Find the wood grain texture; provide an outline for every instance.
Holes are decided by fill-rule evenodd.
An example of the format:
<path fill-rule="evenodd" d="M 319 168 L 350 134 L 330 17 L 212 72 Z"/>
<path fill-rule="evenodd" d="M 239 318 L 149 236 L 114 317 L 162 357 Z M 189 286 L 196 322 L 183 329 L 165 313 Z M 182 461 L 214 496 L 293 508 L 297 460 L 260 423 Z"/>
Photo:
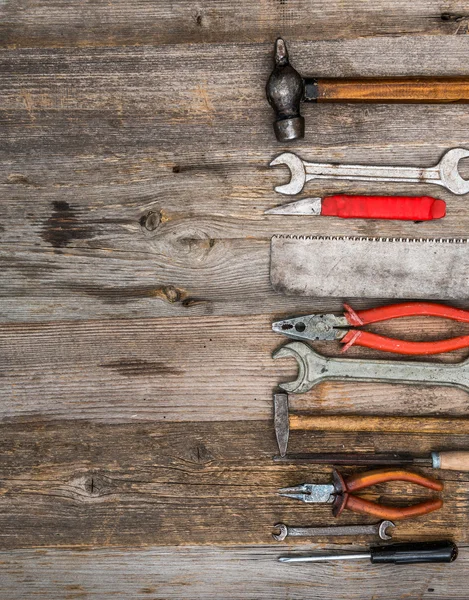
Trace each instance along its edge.
<path fill-rule="evenodd" d="M 0 554 L 2 581 L 1 597 L 10 600 L 21 600 L 25 597 L 42 599 L 46 590 L 48 600 L 73 600 L 81 598 L 91 598 L 99 600 L 132 598 L 138 600 L 190 600 L 194 598 L 242 600 L 248 598 L 283 600 L 323 600 L 325 592 L 335 581 L 333 595 L 336 600 L 356 600 L 410 598 L 422 600 L 467 599 L 466 583 L 469 566 L 469 550 L 461 547 L 458 560 L 451 565 L 373 566 L 367 564 L 360 568 L 357 563 L 322 563 L 315 565 L 281 565 L 276 561 L 280 553 L 277 546 L 248 547 L 242 548 L 221 547 L 201 548 L 175 548 L 169 561 L 167 546 L 141 550 L 113 550 L 104 549 L 91 552 L 45 550 L 37 551 L 21 551 Z M 307 546 L 306 551 L 316 550 L 315 546 Z M 406 591 L 398 596 L 400 588 Z"/>
<path fill-rule="evenodd" d="M 340 518 L 333 519 L 330 505 L 311 506 L 276 495 L 279 488 L 309 481 L 330 482 L 331 470 L 328 466 L 295 465 L 272 462 L 277 449 L 271 421 L 202 423 L 143 423 L 112 425 L 68 421 L 40 422 L 33 423 L 6 423 L 1 426 L 0 505 L 0 545 L 2 549 L 33 547 L 120 547 L 229 544 L 233 545 L 270 544 L 273 524 L 283 522 L 292 525 L 374 522 L 372 518 L 345 512 Z M 405 506 L 440 497 L 444 500 L 443 508 L 424 517 L 398 522 L 394 540 L 416 540 L 453 538 L 461 543 L 468 542 L 466 498 L 469 492 L 469 473 L 425 469 L 418 472 L 432 475 L 444 482 L 444 492 L 434 492 L 411 483 L 395 482 L 378 485 L 359 494 L 366 499 L 396 506 Z M 326 449 L 330 451 L 353 447 L 358 451 L 394 451 L 427 453 L 442 446 L 464 449 L 469 437 L 428 435 L 353 433 L 342 434 L 294 432 L 290 444 L 291 451 Z M 286 542 L 278 545 L 279 552 L 306 542 L 288 537 Z M 357 471 L 353 467 L 343 467 L 340 471 L 347 475 Z M 337 540 L 346 543 L 358 543 L 355 538 Z M 315 541 L 328 542 L 327 537 Z"/>
<path fill-rule="evenodd" d="M 67 11 L 55 0 L 37 3 L 32 0 L 21 0 L 14 3 L 5 2 L 0 12 L 2 25 L 2 44 L 12 47 L 23 46 L 29 47 L 119 45 L 159 44 L 197 42 L 249 42 L 275 39 L 280 33 L 299 39 L 339 39 L 378 35 L 432 34 L 461 35 L 467 33 L 469 15 L 466 2 L 453 1 L 444 5 L 434 0 L 422 0 L 410 3 L 405 0 L 357 3 L 352 0 L 337 2 L 306 0 L 265 0 L 259 3 L 245 1 L 234 4 L 226 0 L 202 0 L 195 4 L 177 0 L 168 4 L 161 2 L 150 3 L 138 0 L 129 5 L 122 0 L 115 0 L 111 3 L 95 3 L 73 0 L 67 4 Z"/>
<path fill-rule="evenodd" d="M 281 569 L 274 559 L 285 545 L 270 546 L 271 525 L 281 519 L 313 524 L 331 523 L 329 506 L 317 510 L 276 497 L 276 488 L 315 476 L 327 481 L 329 469 L 274 464 L 276 449 L 271 417 L 271 392 L 277 383 L 295 376 L 293 361 L 272 362 L 269 354 L 283 339 L 270 333 L 271 319 L 301 312 L 342 310 L 339 300 L 321 302 L 280 297 L 272 292 L 268 278 L 270 236 L 275 233 L 466 237 L 467 211 L 465 200 L 437 190 L 448 205 L 448 216 L 440 223 L 416 224 L 264 217 L 263 211 L 286 200 L 272 191 L 287 173 L 266 166 L 281 149 L 272 136 L 273 113 L 265 101 L 264 85 L 271 68 L 272 41 L 280 32 L 288 40 L 293 63 L 302 72 L 324 77 L 391 76 L 466 76 L 469 45 L 467 5 L 459 0 L 443 5 L 433 0 L 378 2 L 286 0 L 256 3 L 203 2 L 90 1 L 22 0 L 1 2 L 0 104 L 0 419 L 0 532 L 2 583 L 0 597 L 288 598 L 368 597 L 466 598 L 467 553 L 456 565 L 393 570 L 359 565 L 323 565 Z M 431 166 L 448 147 L 468 145 L 469 119 L 465 106 L 329 106 L 305 107 L 307 137 L 295 148 L 307 159 Z M 292 408 L 330 413 L 465 416 L 469 399 L 463 391 L 389 385 L 325 383 L 306 395 L 291 398 Z M 467 436 L 379 434 L 329 434 L 294 431 L 290 440 L 290 451 L 468 449 Z M 448 537 L 467 542 L 468 474 L 447 472 L 444 510 L 403 524 L 397 530 L 402 540 Z M 466 326 L 417 319 L 374 329 L 419 340 L 459 334 Z M 395 485 L 377 488 L 370 497 L 409 503 L 428 497 L 421 489 Z M 383 186 L 327 183 L 308 187 L 308 196 L 337 192 L 381 194 Z M 429 360 L 458 361 L 468 354 L 462 351 Z M 385 193 L 406 195 L 414 190 L 394 184 Z M 353 347 L 348 356 L 377 356 L 371 351 Z M 436 195 L 432 186 L 420 186 L 414 194 Z M 339 346 L 319 345 L 319 350 L 336 356 Z M 374 306 L 373 300 L 357 299 L 354 308 Z"/>
<path fill-rule="evenodd" d="M 134 420 L 220 420 L 269 419 L 272 411 L 272 391 L 279 383 L 296 378 L 297 364 L 294 359 L 271 359 L 272 351 L 288 339 L 270 331 L 272 314 L 244 317 L 205 317 L 56 322 L 21 324 L 3 324 L 0 328 L 0 395 L 2 399 L 0 413 L 2 418 L 56 419 L 95 419 L 107 422 Z M 291 408 L 328 413 L 467 416 L 469 396 L 464 390 L 453 388 L 327 381 L 305 394 L 291 395 Z M 374 330 L 405 338 L 431 339 L 449 337 L 469 330 L 469 325 L 433 318 L 409 318 L 374 326 Z M 443 355 L 427 357 L 428 362 L 444 363 L 461 361 L 469 353 L 467 349 Z M 354 346 L 347 353 L 347 357 L 402 358 Z M 340 354 L 340 342 L 322 342 L 315 345 L 318 351 L 330 356 Z"/>
<path fill-rule="evenodd" d="M 264 84 L 271 67 L 271 44 L 204 45 L 201 52 L 198 45 L 116 48 L 19 49 L 1 53 L 1 68 L 7 75 L 0 83 L 2 98 L 2 202 L 0 206 L 1 288 L 4 319 L 19 321 L 229 314 L 243 314 L 291 306 L 271 290 L 268 280 L 268 240 L 275 232 L 440 237 L 464 236 L 467 232 L 465 201 L 433 186 L 386 185 L 386 194 L 437 194 L 448 202 L 448 216 L 440 222 L 414 223 L 264 216 L 263 211 L 286 200 L 272 189 L 286 177 L 284 169 L 268 169 L 268 163 L 281 149 L 272 135 L 272 112 L 264 97 Z M 465 107 L 451 104 L 447 106 L 307 106 L 307 138 L 298 145 L 298 152 L 307 159 L 422 165 L 434 164 L 448 147 L 467 144 L 469 120 Z M 468 36 L 436 36 L 367 39 L 291 44 L 298 69 L 307 69 L 313 55 L 315 71 L 332 75 L 464 75 L 469 45 Z M 325 182 L 308 186 L 306 194 L 320 195 L 337 192 L 383 194 L 383 185 Z M 445 58 L 435 63 L 434 54 Z"/>

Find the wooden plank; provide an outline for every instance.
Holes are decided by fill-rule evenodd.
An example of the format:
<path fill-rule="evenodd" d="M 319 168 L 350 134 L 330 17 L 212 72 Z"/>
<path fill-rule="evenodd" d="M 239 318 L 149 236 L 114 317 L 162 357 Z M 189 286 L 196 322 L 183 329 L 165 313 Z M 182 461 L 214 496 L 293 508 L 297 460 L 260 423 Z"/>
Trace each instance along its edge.
<path fill-rule="evenodd" d="M 242 600 L 248 598 L 287 600 L 294 598 L 307 598 L 311 600 L 323 600 L 328 591 L 337 600 L 367 600 L 374 597 L 384 600 L 394 600 L 401 590 L 405 590 L 406 597 L 427 600 L 467 599 L 468 548 L 460 548 L 458 560 L 451 565 L 373 566 L 357 562 L 345 564 L 335 563 L 324 563 L 313 565 L 281 565 L 277 562 L 278 548 L 263 546 L 239 548 L 174 548 L 169 559 L 167 547 L 156 547 L 139 551 L 103 550 L 90 552 L 62 551 L 20 551 L 0 554 L 2 581 L 2 596 L 11 600 L 21 600 L 26 597 L 56 600 L 88 598 L 99 600 L 114 598 L 193 600 L 193 598 Z"/>
<path fill-rule="evenodd" d="M 108 321 L 57 322 L 1 325 L 0 344 L 3 350 L 0 371 L 1 418 L 20 417 L 32 419 L 93 419 L 109 422 L 135 420 L 220 420 L 267 419 L 271 417 L 272 393 L 277 383 L 296 378 L 297 365 L 294 359 L 273 360 L 270 353 L 287 339 L 272 333 L 270 326 L 272 314 L 244 317 L 203 317 L 179 319 L 136 319 Z M 362 383 L 325 382 L 308 393 L 292 397 L 292 408 L 333 413 L 417 415 L 465 415 L 468 393 L 454 388 Z M 438 319 L 412 318 L 398 321 L 374 329 L 399 337 L 423 339 L 454 336 L 468 330 L 469 326 Z M 425 358 L 434 362 L 457 362 L 467 355 L 467 349 L 453 353 Z M 326 355 L 340 355 L 340 343 L 324 342 L 314 347 Z M 383 358 L 383 354 L 354 346 L 346 356 Z M 397 361 L 397 355 L 384 356 Z"/>
<path fill-rule="evenodd" d="M 332 518 L 330 505 L 311 506 L 277 496 L 278 488 L 311 480 L 328 482 L 332 470 L 326 466 L 276 464 L 272 460 L 276 445 L 271 421 L 202 423 L 139 423 L 120 425 L 102 425 L 70 421 L 48 423 L 9 423 L 1 426 L 1 447 L 0 544 L 2 549 L 33 547 L 132 547 L 158 545 L 270 544 L 273 524 L 284 521 L 290 524 L 365 523 L 367 517 L 346 513 L 337 521 Z M 453 538 L 462 543 L 468 541 L 466 500 L 469 489 L 469 474 L 451 471 L 438 471 L 435 475 L 445 483 L 443 508 L 424 517 L 400 522 L 395 533 L 395 540 Z M 441 446 L 463 448 L 468 436 L 411 435 L 407 434 L 319 434 L 313 436 L 315 448 L 332 451 L 347 448 L 366 451 L 372 446 L 384 451 L 396 450 L 426 453 Z M 413 504 L 438 494 L 410 484 L 394 482 L 367 490 L 364 495 L 371 500 L 398 505 Z M 311 450 L 312 436 L 302 433 L 292 436 L 291 449 L 299 451 Z M 289 539 L 277 547 L 281 551 L 305 542 Z M 343 468 L 344 473 L 352 472 L 354 468 Z"/>
<path fill-rule="evenodd" d="M 14 3 L 5 2 L 0 13 L 2 24 L 1 32 L 2 44 L 11 47 L 25 46 L 30 47 L 120 45 L 152 44 L 157 40 L 159 44 L 197 42 L 250 42 L 274 39 L 279 33 L 297 39 L 340 39 L 374 35 L 437 34 L 455 35 L 467 33 L 469 15 L 465 2 L 457 1 L 445 6 L 434 0 L 422 0 L 410 3 L 404 0 L 391 2 L 357 3 L 352 0 L 336 2 L 306 0 L 272 1 L 253 3 L 246 0 L 235 4 L 225 0 L 202 0 L 195 5 L 179 0 L 167 4 L 159 2 L 153 3 L 137 0 L 130 5 L 122 0 L 106 3 L 91 4 L 73 0 L 67 4 L 67 11 L 57 0 L 49 0 L 38 3 L 33 0 L 22 0 Z"/>
<path fill-rule="evenodd" d="M 1 292 L 4 318 L 17 321 L 225 314 L 248 314 L 262 305 L 265 310 L 287 310 L 292 304 L 272 293 L 268 279 L 268 239 L 273 233 L 383 235 L 438 237 L 466 236 L 465 201 L 433 186 L 414 187 L 415 193 L 435 194 L 449 202 L 445 221 L 421 224 L 264 217 L 264 210 L 286 200 L 272 190 L 285 177 L 283 169 L 268 169 L 268 162 L 280 149 L 271 132 L 272 115 L 261 90 L 271 64 L 271 44 L 211 45 L 202 47 L 185 45 L 118 49 L 100 48 L 41 50 L 19 49 L 2 53 L 1 69 L 11 74 L 2 80 L 2 189 L 0 246 L 3 264 Z M 297 150 L 307 159 L 425 165 L 435 163 L 446 148 L 467 143 L 469 127 L 465 106 L 355 106 L 305 107 L 309 131 Z M 349 40 L 340 45 L 329 42 L 291 44 L 298 68 L 307 69 L 313 54 L 318 74 L 347 75 L 465 74 L 468 36 L 432 36 L 419 39 L 409 37 Z M 383 193 L 382 185 L 330 183 L 310 185 L 304 193 L 317 195 L 340 191 L 352 193 Z M 387 185 L 386 193 L 409 194 L 409 186 Z M 145 225 L 149 212 L 154 215 L 150 232 Z"/>

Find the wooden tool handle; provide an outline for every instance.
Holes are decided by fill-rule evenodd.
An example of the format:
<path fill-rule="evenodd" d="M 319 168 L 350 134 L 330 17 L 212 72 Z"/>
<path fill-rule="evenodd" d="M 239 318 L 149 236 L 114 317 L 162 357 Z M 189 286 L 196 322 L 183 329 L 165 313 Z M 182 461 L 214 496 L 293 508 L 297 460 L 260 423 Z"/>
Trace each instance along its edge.
<path fill-rule="evenodd" d="M 357 79 L 325 78 L 316 80 L 317 102 L 404 103 L 469 103 L 469 77 L 455 77 L 423 78 L 365 78 Z"/>
<path fill-rule="evenodd" d="M 324 431 L 351 432 L 385 432 L 426 433 L 464 435 L 469 433 L 469 419 L 459 418 L 422 417 L 372 416 L 338 415 L 314 415 L 298 413 L 290 413 L 289 417 L 290 429 L 295 430 Z"/>
<path fill-rule="evenodd" d="M 440 469 L 463 471 L 469 471 L 469 451 L 448 451 L 446 452 L 439 452 Z"/>

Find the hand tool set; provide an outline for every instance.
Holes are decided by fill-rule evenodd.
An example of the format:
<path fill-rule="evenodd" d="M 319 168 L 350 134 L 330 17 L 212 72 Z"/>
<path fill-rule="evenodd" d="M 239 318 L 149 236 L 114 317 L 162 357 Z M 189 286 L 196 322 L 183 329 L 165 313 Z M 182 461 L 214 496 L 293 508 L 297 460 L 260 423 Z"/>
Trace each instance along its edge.
<path fill-rule="evenodd" d="M 469 334 L 436 341 L 411 341 L 383 336 L 362 328 L 369 325 L 403 317 L 439 317 L 469 324 L 469 311 L 421 300 L 466 299 L 469 295 L 469 241 L 465 239 L 429 239 L 275 235 L 271 241 L 270 279 L 275 292 L 315 297 L 359 297 L 416 299 L 379 308 L 356 311 L 345 303 L 343 314 L 307 314 L 273 321 L 272 330 L 294 340 L 274 351 L 273 358 L 295 357 L 298 367 L 297 380 L 279 384 L 285 392 L 304 393 L 325 380 L 380 382 L 434 386 L 454 386 L 469 392 L 469 359 L 457 364 L 418 361 L 353 359 L 321 356 L 308 343 L 318 341 L 340 341 L 343 353 L 353 345 L 401 355 L 433 355 L 469 347 Z M 319 452 L 286 454 L 290 430 L 353 432 L 383 432 L 428 433 L 469 435 L 469 419 L 457 417 L 371 416 L 363 415 L 317 415 L 289 410 L 287 393 L 274 393 L 274 425 L 280 455 L 273 458 L 276 464 L 381 466 L 379 470 L 344 475 L 333 469 L 331 483 L 295 483 L 280 489 L 278 494 L 310 504 L 332 504 L 332 514 L 337 517 L 345 510 L 384 519 L 376 524 L 293 527 L 278 522 L 272 537 L 280 543 L 288 537 L 329 537 L 373 535 L 387 541 L 393 521 L 421 516 L 441 508 L 444 502 L 437 496 L 410 506 L 381 504 L 363 497 L 361 493 L 372 485 L 401 480 L 441 493 L 444 484 L 430 477 L 404 470 L 405 465 L 469 472 L 469 451 L 436 450 L 426 455 L 392 452 Z M 275 113 L 274 130 L 278 141 L 285 142 L 304 137 L 304 119 L 300 113 L 300 102 L 444 103 L 469 101 L 469 77 L 414 77 L 377 79 L 304 78 L 290 65 L 285 42 L 280 38 L 275 41 L 275 66 L 266 86 L 267 98 Z M 469 194 L 469 182 L 459 174 L 459 161 L 469 157 L 468 148 L 450 148 L 435 165 L 423 167 L 309 162 L 292 152 L 281 152 L 269 165 L 289 167 L 290 181 L 275 187 L 277 194 L 298 195 L 309 180 L 325 180 L 435 184 L 457 195 Z M 345 219 L 389 219 L 420 222 L 444 218 L 446 202 L 429 196 L 389 196 L 336 194 L 322 197 L 309 197 L 265 210 L 267 215 L 339 217 Z M 453 562 L 458 548 L 450 541 L 380 545 L 365 553 L 280 557 L 280 562 L 306 562 L 368 558 L 373 563 Z"/>

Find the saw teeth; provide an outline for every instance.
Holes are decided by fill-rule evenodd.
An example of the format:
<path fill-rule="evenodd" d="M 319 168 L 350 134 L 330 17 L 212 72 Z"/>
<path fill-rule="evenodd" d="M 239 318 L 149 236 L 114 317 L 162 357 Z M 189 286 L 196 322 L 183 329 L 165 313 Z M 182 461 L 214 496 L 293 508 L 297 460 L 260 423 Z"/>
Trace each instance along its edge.
<path fill-rule="evenodd" d="M 430 243 L 453 244 L 468 244 L 469 238 L 400 238 L 378 237 L 343 236 L 310 236 L 289 234 L 285 235 L 277 234 L 272 237 L 278 239 L 316 240 L 319 241 L 342 241 L 365 242 L 398 243 Z"/>

